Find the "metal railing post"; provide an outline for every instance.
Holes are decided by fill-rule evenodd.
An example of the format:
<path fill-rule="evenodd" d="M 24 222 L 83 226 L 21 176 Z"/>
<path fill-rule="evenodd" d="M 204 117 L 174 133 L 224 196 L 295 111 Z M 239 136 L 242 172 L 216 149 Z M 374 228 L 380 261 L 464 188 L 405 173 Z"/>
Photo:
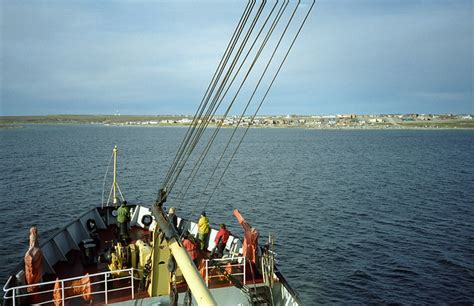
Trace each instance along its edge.
<path fill-rule="evenodd" d="M 206 262 L 205 268 L 206 270 L 206 284 L 208 288 L 209 286 L 208 271 L 208 261 L 210 260 L 206 259 L 205 263 Z"/>
<path fill-rule="evenodd" d="M 132 301 L 134 298 L 134 276 L 133 278 L 134 273 L 133 268 L 130 270 L 131 280 L 131 287 L 132 293 L 131 291 Z"/>
<path fill-rule="evenodd" d="M 5 301 L 12 299 L 13 301 L 8 301 L 9 305 L 15 306 L 21 304 L 16 301 L 17 297 L 21 302 L 21 298 L 26 296 L 39 295 L 49 292 L 53 292 L 53 299 L 47 303 L 52 303 L 57 302 L 54 296 L 54 292 L 59 291 L 59 288 L 55 289 L 48 289 L 52 286 L 56 286 L 58 281 L 61 283 L 61 305 L 66 305 L 66 300 L 69 298 L 65 296 L 66 288 L 73 288 L 76 286 L 66 287 L 67 282 L 81 279 L 82 276 L 35 284 L 16 286 L 17 287 L 6 288 L 9 282 L 8 280 L 3 289 L 5 293 L 3 297 Z M 104 291 L 91 292 L 92 295 L 105 293 L 105 303 L 108 303 L 108 281 L 112 276 L 114 282 L 113 275 L 109 272 L 98 272 L 100 273 L 91 274 L 90 277 L 98 276 L 99 280 L 91 285 L 100 284 L 105 281 Z M 126 286 L 122 286 L 117 289 L 111 289 L 111 291 L 126 290 L 130 288 L 131 290 L 131 298 L 135 300 L 134 268 L 116 270 L 114 273 L 124 273 L 129 272 L 131 281 L 130 287 Z M 22 293 L 21 290 L 33 287 L 34 286 L 38 286 L 42 288 L 42 291 L 31 293 Z M 210 278 L 207 270 L 210 268 L 206 260 L 206 279 Z M 119 278 L 122 279 L 126 279 L 126 276 Z M 102 280 L 99 279 L 103 276 Z"/>
<path fill-rule="evenodd" d="M 61 284 L 62 298 L 61 297 L 62 302 L 62 306 L 66 305 L 65 304 L 65 296 L 64 292 L 65 294 L 64 289 L 64 281 L 61 280 Z"/>
<path fill-rule="evenodd" d="M 108 283 L 107 285 L 108 277 L 108 273 L 105 273 L 105 291 L 104 289 L 105 297 L 105 304 L 108 304 Z"/>
<path fill-rule="evenodd" d="M 247 258 L 243 257 L 243 283 L 245 286 L 246 282 L 246 259 Z"/>

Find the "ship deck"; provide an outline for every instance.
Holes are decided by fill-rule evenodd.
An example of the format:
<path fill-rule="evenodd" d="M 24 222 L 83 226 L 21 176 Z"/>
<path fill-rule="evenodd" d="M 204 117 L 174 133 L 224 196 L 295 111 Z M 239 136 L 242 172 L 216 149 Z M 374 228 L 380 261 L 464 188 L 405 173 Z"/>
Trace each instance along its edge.
<path fill-rule="evenodd" d="M 91 290 L 92 292 L 90 301 L 86 301 L 79 292 L 75 297 L 66 295 L 67 301 L 67 305 L 83 305 L 87 304 L 102 305 L 117 303 L 134 299 L 144 299 L 149 298 L 148 291 L 140 289 L 140 278 L 135 273 L 134 277 L 120 277 L 114 278 L 109 272 L 109 279 L 104 281 L 104 276 L 109 270 L 106 263 L 99 261 L 95 264 L 83 265 L 83 248 L 81 245 L 80 249 L 73 249 L 68 252 L 65 257 L 66 260 L 59 261 L 52 266 L 55 273 L 48 273 L 43 276 L 43 282 L 48 283 L 40 288 L 42 293 L 34 296 L 23 298 L 20 304 L 39 304 L 52 305 L 54 287 L 56 279 L 65 280 L 79 278 L 87 274 L 90 275 Z M 94 257 L 97 258 L 107 250 L 118 237 L 118 230 L 117 225 L 113 224 L 104 229 L 97 229 L 98 238 L 96 241 L 96 247 L 94 251 Z M 236 286 L 218 270 L 209 267 L 206 274 L 205 268 L 201 266 L 201 272 L 207 284 L 210 289 L 234 287 Z M 248 263 L 234 269 L 233 273 L 237 275 L 243 275 L 240 281 L 248 286 L 257 286 L 263 282 L 262 276 L 258 274 L 255 266 L 250 266 Z M 144 228 L 138 226 L 134 226 L 129 229 L 130 238 L 129 243 L 134 244 L 138 238 L 151 239 L 151 232 Z M 184 295 L 188 288 L 183 277 L 178 272 L 177 283 L 177 292 Z M 210 251 L 202 254 L 205 259 L 210 258 Z M 105 291 L 109 291 L 106 298 Z"/>
<path fill-rule="evenodd" d="M 40 245 L 43 254 L 42 269 L 42 282 L 38 285 L 26 285 L 23 261 L 4 286 L 4 305 L 56 305 L 74 305 L 104 305 L 108 304 L 133 305 L 139 300 L 141 305 L 154 304 L 169 305 L 170 299 L 168 294 L 150 297 L 147 291 L 141 288 L 142 272 L 140 265 L 125 265 L 119 270 L 110 271 L 107 263 L 102 260 L 94 260 L 92 264 L 88 263 L 84 245 L 89 244 L 88 251 L 92 250 L 92 258 L 97 259 L 118 240 L 118 232 L 113 207 L 92 208 L 66 226 Z M 242 255 L 242 240 L 231 235 L 227 243 L 222 259 L 211 258 L 209 251 L 213 249 L 217 231 L 211 228 L 207 249 L 203 253 L 199 269 L 205 283 L 218 304 L 250 305 L 263 300 L 267 305 L 271 295 L 274 305 L 300 305 L 294 292 L 283 277 L 277 270 L 264 272 L 265 276 L 260 275 L 256 266 L 252 264 Z M 139 205 L 133 205 L 130 225 L 128 244 L 133 244 L 139 239 L 143 241 L 151 241 L 152 232 L 156 225 L 154 219 L 150 224 L 144 221 L 151 220 L 150 209 Z M 179 302 L 183 305 L 188 287 L 178 268 L 176 275 L 176 286 Z M 192 235 L 197 235 L 197 227 L 195 222 L 184 222 L 178 217 L 178 230 L 186 230 Z M 268 272 L 272 276 L 272 290 L 268 286 Z M 33 286 L 40 287 L 35 293 L 26 292 Z M 88 224 L 91 220 L 97 224 L 93 231 Z M 83 279 L 88 274 L 89 279 Z"/>

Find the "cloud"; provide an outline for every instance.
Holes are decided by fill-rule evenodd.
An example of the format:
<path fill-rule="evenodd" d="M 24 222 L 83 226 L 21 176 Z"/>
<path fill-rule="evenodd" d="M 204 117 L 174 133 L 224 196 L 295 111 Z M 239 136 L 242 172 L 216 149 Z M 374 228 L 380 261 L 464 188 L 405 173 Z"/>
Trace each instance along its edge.
<path fill-rule="evenodd" d="M 424 2 L 424 6 L 417 2 L 379 2 L 365 1 L 346 6 L 347 2 L 339 2 L 331 4 L 322 2 L 308 26 L 312 32 L 306 31 L 300 40 L 307 41 L 298 45 L 285 69 L 290 70 L 283 83 L 294 90 L 295 101 L 312 101 L 315 109 L 333 112 L 338 109 L 352 110 L 358 113 L 395 110 L 399 112 L 410 112 L 413 107 L 418 107 L 417 96 L 412 92 L 440 90 L 451 91 L 470 92 L 472 98 L 472 13 L 469 2 L 453 5 L 437 2 Z M 433 112 L 442 112 L 450 107 L 447 101 L 443 104 L 423 105 Z M 471 111 L 472 100 L 467 94 L 458 110 L 465 112 Z M 299 71 L 301 78 L 290 78 Z M 398 107 L 387 107 L 394 104 Z"/>
<path fill-rule="evenodd" d="M 5 115 L 59 113 L 110 113 L 118 110 L 122 113 L 193 113 L 200 101 L 244 7 L 245 3 L 235 2 L 224 5 L 219 1 L 200 3 L 178 1 L 174 2 L 123 1 L 113 2 L 79 1 L 2 1 L 2 82 L 0 112 Z M 352 112 L 361 113 L 398 111 L 410 113 L 414 106 L 427 108 L 426 112 L 443 112 L 453 100 L 447 99 L 443 102 L 418 104 L 421 92 L 446 92 L 461 93 L 456 102 L 460 112 L 472 112 L 472 33 L 472 2 L 420 1 L 318 1 L 308 22 L 290 55 L 273 88 L 262 111 L 269 113 L 319 113 Z"/>

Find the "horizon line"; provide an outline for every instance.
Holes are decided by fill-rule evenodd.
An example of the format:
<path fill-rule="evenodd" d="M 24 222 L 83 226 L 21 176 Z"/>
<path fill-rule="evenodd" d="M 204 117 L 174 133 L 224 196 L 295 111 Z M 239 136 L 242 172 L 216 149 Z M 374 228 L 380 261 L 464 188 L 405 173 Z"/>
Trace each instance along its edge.
<path fill-rule="evenodd" d="M 458 113 L 454 112 L 442 113 L 432 113 L 408 112 L 406 113 L 325 113 L 299 114 L 295 113 L 277 114 L 259 114 L 255 116 L 258 117 L 286 116 L 326 116 L 349 115 L 363 116 L 372 115 L 433 115 L 455 115 L 459 116 L 464 115 L 474 115 L 474 113 Z M 1 115 L 0 113 L 0 118 L 7 117 L 37 117 L 60 116 L 118 116 L 116 117 L 125 116 L 135 117 L 142 116 L 167 117 L 195 117 L 191 114 L 123 114 L 103 113 L 75 114 L 71 113 L 71 114 L 64 113 L 62 114 L 39 114 L 17 115 Z M 228 115 L 225 117 L 232 117 L 241 116 L 241 114 L 237 115 Z M 211 117 L 224 117 L 220 114 L 217 114 Z M 245 115 L 242 117 L 249 117 L 254 115 L 250 114 L 249 115 Z"/>

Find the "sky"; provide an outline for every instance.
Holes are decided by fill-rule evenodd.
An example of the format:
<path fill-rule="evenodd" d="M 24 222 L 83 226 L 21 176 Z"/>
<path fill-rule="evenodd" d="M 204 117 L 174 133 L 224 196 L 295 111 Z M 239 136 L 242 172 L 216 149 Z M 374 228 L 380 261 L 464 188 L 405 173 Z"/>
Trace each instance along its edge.
<path fill-rule="evenodd" d="M 0 0 L 1 51 L 0 56 L 0 115 L 95 114 L 194 114 L 246 4 L 242 1 L 110 1 Z M 438 0 L 318 0 L 260 112 L 264 114 L 325 114 L 452 113 L 463 114 L 474 113 L 473 86 L 473 58 L 474 0 Z M 308 8 L 308 1 L 302 1 L 301 13 Z"/>

